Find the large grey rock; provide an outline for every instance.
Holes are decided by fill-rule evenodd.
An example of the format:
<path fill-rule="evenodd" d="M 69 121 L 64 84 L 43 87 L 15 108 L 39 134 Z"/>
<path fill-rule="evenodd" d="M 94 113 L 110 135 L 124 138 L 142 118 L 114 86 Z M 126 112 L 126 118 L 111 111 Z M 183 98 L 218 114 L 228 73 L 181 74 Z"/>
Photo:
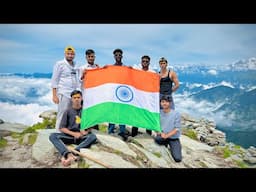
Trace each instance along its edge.
<path fill-rule="evenodd" d="M 38 134 L 37 139 L 32 148 L 32 157 L 37 161 L 43 164 L 50 165 L 51 165 L 56 162 L 56 157 L 57 151 L 54 146 L 49 140 L 49 137 L 51 133 L 56 132 L 55 129 L 43 129 L 41 130 L 37 130 Z"/>
<path fill-rule="evenodd" d="M 17 123 L 12 123 L 6 122 L 2 124 L 0 124 L 0 131 L 4 130 L 7 131 L 17 132 L 20 133 L 28 127 L 28 126 L 23 124 Z"/>

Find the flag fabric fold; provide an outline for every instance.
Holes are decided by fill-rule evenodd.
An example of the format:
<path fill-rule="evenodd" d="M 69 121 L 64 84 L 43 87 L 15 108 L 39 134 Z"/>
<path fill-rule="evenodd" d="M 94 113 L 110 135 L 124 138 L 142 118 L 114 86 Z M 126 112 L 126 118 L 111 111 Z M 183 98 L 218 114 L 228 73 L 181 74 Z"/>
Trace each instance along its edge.
<path fill-rule="evenodd" d="M 159 78 L 158 74 L 130 68 L 126 66 L 106 66 L 108 67 L 89 70 L 87 71 L 83 85 L 84 89 L 83 94 L 83 107 L 82 114 L 81 129 L 85 129 L 104 122 L 109 123 L 122 124 L 144 128 L 151 130 L 160 131 L 159 101 Z"/>

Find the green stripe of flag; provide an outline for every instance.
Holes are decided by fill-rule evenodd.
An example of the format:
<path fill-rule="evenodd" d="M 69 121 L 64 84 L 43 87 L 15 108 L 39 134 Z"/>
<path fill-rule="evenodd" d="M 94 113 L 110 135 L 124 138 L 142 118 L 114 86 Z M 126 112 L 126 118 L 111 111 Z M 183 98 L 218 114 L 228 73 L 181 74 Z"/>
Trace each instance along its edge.
<path fill-rule="evenodd" d="M 111 102 L 105 102 L 86 109 L 83 109 L 82 114 L 82 116 L 81 129 L 85 129 L 87 128 L 104 122 L 109 123 L 122 124 L 129 125 L 156 131 L 160 131 L 160 118 L 159 113 L 150 112 L 144 109 L 139 108 L 131 105 Z"/>

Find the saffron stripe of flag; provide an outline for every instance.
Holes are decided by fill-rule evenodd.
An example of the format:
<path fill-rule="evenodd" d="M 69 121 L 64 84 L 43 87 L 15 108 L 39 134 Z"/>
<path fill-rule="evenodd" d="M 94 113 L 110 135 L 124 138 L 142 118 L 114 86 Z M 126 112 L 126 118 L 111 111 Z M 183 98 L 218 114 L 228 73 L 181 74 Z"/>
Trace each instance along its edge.
<path fill-rule="evenodd" d="M 124 66 L 107 66 L 109 67 L 87 71 L 84 82 L 83 105 L 81 129 L 85 129 L 100 123 L 107 122 L 112 123 L 129 125 L 157 131 L 160 131 L 159 104 L 159 77 L 157 74 L 129 68 Z"/>

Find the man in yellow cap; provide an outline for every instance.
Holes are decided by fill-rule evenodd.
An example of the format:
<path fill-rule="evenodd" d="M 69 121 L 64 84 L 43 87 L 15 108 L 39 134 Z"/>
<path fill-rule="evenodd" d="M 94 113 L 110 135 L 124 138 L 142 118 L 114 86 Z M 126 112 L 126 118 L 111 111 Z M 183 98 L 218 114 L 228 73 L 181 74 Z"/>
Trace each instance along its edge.
<path fill-rule="evenodd" d="M 56 62 L 54 66 L 53 71 L 51 82 L 52 92 L 52 99 L 55 104 L 58 104 L 58 109 L 56 123 L 55 127 L 58 132 L 59 130 L 59 125 L 63 115 L 66 110 L 70 107 L 71 107 L 71 99 L 70 95 L 73 90 L 79 89 L 79 83 L 77 70 L 75 67 L 75 60 L 74 62 L 75 55 L 75 51 L 74 47 L 70 46 L 67 46 L 64 50 L 64 55 L 65 55 L 64 59 Z"/>

